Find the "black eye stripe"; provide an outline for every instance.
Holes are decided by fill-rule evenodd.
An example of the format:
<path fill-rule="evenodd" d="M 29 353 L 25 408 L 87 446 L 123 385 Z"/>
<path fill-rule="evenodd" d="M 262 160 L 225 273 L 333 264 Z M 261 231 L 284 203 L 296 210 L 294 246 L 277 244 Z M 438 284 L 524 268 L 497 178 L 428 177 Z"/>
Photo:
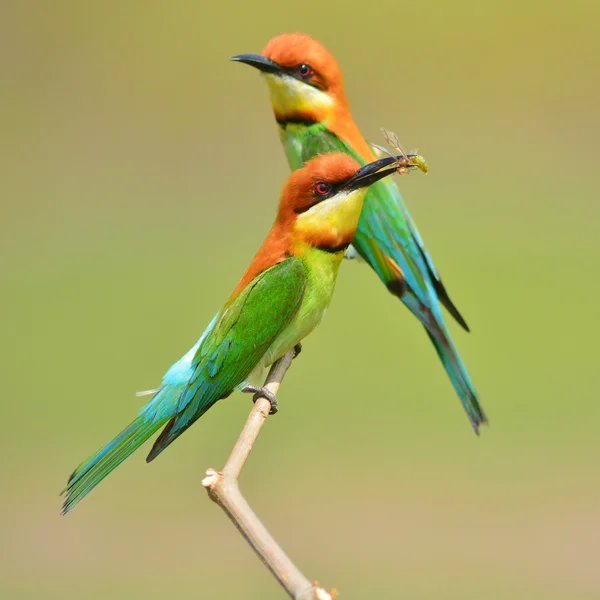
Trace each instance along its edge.
<path fill-rule="evenodd" d="M 313 205 L 318 203 L 331 197 L 335 194 L 338 186 L 327 182 L 317 182 L 313 188 L 313 194 L 316 201 Z M 322 183 L 328 186 L 328 191 L 324 194 L 318 193 L 315 187 Z"/>
<path fill-rule="evenodd" d="M 286 74 L 302 82 L 315 88 L 315 89 L 326 90 L 326 86 L 318 77 L 315 81 L 316 72 L 312 66 L 308 63 L 302 63 L 293 67 L 283 68 L 281 69 Z M 304 66 L 305 64 L 309 69 L 308 74 L 303 76 L 299 72 L 300 67 Z"/>
<path fill-rule="evenodd" d="M 329 191 L 325 194 L 318 194 L 313 186 L 313 193 L 314 201 L 307 205 L 302 207 L 297 207 L 293 210 L 298 214 L 301 214 L 309 210 L 316 205 L 330 198 L 336 194 L 338 189 L 339 185 L 335 185 L 330 183 L 327 183 L 330 187 Z"/>

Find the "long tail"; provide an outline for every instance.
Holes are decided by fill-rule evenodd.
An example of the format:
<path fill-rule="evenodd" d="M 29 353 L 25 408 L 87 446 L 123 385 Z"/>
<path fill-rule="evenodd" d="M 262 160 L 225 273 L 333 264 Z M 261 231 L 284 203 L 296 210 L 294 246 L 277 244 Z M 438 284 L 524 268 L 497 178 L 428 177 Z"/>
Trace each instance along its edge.
<path fill-rule="evenodd" d="M 479 426 L 488 422 L 478 399 L 477 393 L 472 383 L 466 368 L 448 332 L 443 324 L 438 322 L 434 333 L 425 328 L 433 344 L 456 391 L 474 429 L 475 433 L 479 435 Z"/>
<path fill-rule="evenodd" d="M 444 319 L 434 294 L 429 295 L 430 302 L 427 306 L 407 283 L 404 273 L 394 260 L 382 253 L 380 249 L 366 246 L 368 250 L 367 259 L 387 286 L 389 291 L 401 300 L 418 319 L 423 325 L 431 340 L 458 395 L 476 434 L 479 434 L 479 425 L 487 423 L 487 419 L 480 405 L 477 394 L 464 364 L 445 324 Z M 455 308 L 453 314 L 468 332 L 468 326 Z M 427 289 L 425 281 L 423 280 L 424 289 Z"/>
<path fill-rule="evenodd" d="M 117 436 L 103 448 L 80 465 L 69 478 L 67 485 L 62 493 L 66 495 L 61 514 L 66 514 L 124 460 L 129 456 L 170 419 L 167 417 L 155 419 L 148 419 L 146 415 L 142 414 L 129 425 Z"/>

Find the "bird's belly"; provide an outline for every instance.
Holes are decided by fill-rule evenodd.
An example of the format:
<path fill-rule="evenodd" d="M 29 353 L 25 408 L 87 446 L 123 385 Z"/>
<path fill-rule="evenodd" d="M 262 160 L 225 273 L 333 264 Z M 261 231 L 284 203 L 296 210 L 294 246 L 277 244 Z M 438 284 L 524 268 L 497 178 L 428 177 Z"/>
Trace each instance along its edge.
<path fill-rule="evenodd" d="M 325 312 L 327 307 L 325 305 L 320 309 L 315 309 L 302 311 L 302 306 L 297 315 L 275 340 L 265 355 L 262 362 L 264 367 L 270 365 L 310 334 L 320 322 Z"/>

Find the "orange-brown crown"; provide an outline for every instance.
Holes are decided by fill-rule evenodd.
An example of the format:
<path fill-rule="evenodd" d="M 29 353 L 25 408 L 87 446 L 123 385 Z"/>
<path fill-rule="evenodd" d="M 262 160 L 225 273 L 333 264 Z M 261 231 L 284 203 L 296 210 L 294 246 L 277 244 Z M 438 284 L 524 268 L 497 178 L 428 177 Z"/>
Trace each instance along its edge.
<path fill-rule="evenodd" d="M 300 33 L 285 33 L 270 40 L 261 54 L 286 68 L 293 68 L 303 64 L 308 64 L 312 70 L 310 83 L 315 86 L 326 91 L 340 101 L 345 102 L 344 85 L 342 72 L 336 60 L 326 47 L 306 34 Z"/>
<path fill-rule="evenodd" d="M 295 216 L 315 204 L 316 194 L 315 187 L 319 181 L 334 186 L 352 177 L 361 166 L 349 155 L 342 153 L 330 153 L 324 155 L 320 155 L 305 163 L 304 167 L 291 173 L 286 182 L 282 191 L 279 207 L 278 219 L 285 221 L 294 220 Z"/>

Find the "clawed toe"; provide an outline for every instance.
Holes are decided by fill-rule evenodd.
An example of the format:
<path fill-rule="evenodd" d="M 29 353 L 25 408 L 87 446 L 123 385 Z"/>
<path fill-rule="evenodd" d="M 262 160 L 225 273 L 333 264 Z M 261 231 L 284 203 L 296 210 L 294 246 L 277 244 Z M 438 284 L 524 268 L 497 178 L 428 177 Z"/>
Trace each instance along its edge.
<path fill-rule="evenodd" d="M 259 398 L 263 397 L 267 399 L 271 406 L 271 408 L 268 414 L 272 415 L 278 412 L 278 405 L 275 394 L 265 387 L 258 387 L 249 385 L 244 388 L 241 392 L 250 393 L 254 393 L 253 400 L 254 404 Z"/>

